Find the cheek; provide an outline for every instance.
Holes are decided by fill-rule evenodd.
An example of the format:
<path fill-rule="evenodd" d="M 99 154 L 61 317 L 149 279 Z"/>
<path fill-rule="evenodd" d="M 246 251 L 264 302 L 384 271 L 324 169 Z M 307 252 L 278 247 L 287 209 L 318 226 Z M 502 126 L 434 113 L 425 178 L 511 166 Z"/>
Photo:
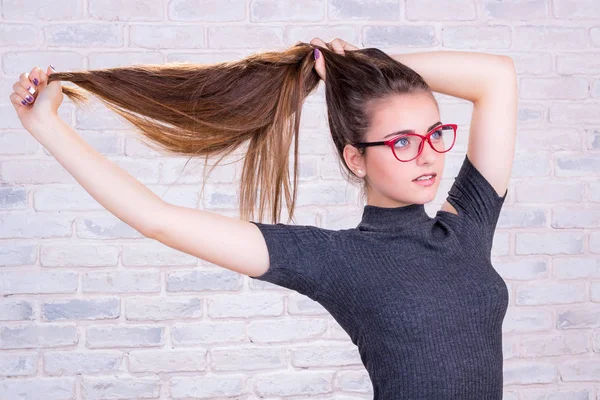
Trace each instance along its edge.
<path fill-rule="evenodd" d="M 409 163 L 403 163 L 399 161 L 391 154 L 385 154 L 368 161 L 367 168 L 369 172 L 369 176 L 372 183 L 378 186 L 385 186 L 398 187 L 401 185 L 406 185 L 410 183 L 410 178 Z"/>

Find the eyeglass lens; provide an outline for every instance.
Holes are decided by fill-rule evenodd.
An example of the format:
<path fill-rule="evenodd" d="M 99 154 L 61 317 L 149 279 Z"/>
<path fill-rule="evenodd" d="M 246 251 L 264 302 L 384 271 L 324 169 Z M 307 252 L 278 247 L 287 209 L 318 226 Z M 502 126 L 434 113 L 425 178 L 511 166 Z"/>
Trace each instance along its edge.
<path fill-rule="evenodd" d="M 417 156 L 423 140 L 420 136 L 409 134 L 404 134 L 395 139 L 393 150 L 397 158 L 403 161 L 413 160 Z M 452 126 L 445 126 L 443 125 L 439 127 L 431 134 L 430 139 L 434 149 L 439 152 L 444 152 L 449 150 L 452 146 L 455 140 L 456 132 Z"/>

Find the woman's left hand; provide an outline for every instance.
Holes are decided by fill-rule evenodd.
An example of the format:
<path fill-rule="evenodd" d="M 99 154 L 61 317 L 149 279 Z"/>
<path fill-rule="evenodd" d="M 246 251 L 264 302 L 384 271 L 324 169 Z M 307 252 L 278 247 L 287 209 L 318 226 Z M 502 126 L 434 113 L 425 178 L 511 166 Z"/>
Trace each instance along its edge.
<path fill-rule="evenodd" d="M 344 55 L 344 51 L 349 51 L 358 50 L 358 47 L 348 43 L 340 38 L 336 38 L 327 43 L 322 40 L 318 38 L 313 38 L 309 43 L 313 45 L 318 45 L 322 47 L 326 47 L 332 49 L 337 53 Z M 323 81 L 325 81 L 325 63 L 322 55 L 319 51 L 320 57 L 315 60 L 315 69 L 316 71 Z"/>

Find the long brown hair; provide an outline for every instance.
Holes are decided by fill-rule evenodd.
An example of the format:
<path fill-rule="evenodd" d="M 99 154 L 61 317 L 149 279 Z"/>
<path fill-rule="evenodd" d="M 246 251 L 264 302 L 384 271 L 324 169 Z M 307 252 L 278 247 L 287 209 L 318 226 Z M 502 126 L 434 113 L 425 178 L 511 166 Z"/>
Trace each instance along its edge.
<path fill-rule="evenodd" d="M 49 76 L 48 83 L 55 80 L 71 82 L 80 87 L 63 86 L 63 93 L 79 106 L 88 100 L 85 90 L 95 95 L 108 107 L 129 121 L 142 135 L 141 140 L 150 147 L 181 155 L 205 156 L 205 160 L 216 155 L 221 156 L 213 168 L 225 157 L 247 143 L 240 185 L 240 217 L 246 220 L 253 219 L 259 190 L 258 211 L 261 222 L 265 210 L 270 208 L 272 223 L 279 222 L 283 197 L 287 205 L 289 219 L 293 218 L 298 176 L 298 133 L 303 102 L 318 86 L 320 78 L 314 68 L 313 48 L 318 48 L 324 56 L 326 67 L 325 91 L 329 128 L 347 179 L 356 179 L 344 161 L 343 150 L 346 145 L 361 141 L 368 129 L 372 108 L 389 95 L 431 90 L 419 74 L 376 48 L 368 48 L 339 54 L 331 49 L 298 41 L 294 46 L 282 51 L 267 51 L 253 54 L 241 60 L 207 64 L 177 63 L 137 65 L 72 72 L 55 72 Z M 290 191 L 289 156 L 292 140 L 294 144 L 293 187 Z"/>

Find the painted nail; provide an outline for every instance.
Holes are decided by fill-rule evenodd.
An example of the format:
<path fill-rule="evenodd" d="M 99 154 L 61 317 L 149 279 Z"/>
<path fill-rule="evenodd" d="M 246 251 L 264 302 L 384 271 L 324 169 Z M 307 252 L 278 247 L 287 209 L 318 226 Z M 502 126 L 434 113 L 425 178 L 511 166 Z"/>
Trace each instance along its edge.
<path fill-rule="evenodd" d="M 32 103 L 34 100 L 35 99 L 31 96 L 27 96 L 26 99 L 28 102 Z"/>
<path fill-rule="evenodd" d="M 24 105 L 25 105 L 29 104 L 24 100 L 23 100 L 20 102 Z"/>
<path fill-rule="evenodd" d="M 51 64 L 50 65 L 51 69 L 55 71 L 55 67 Z"/>
<path fill-rule="evenodd" d="M 36 87 L 39 83 L 38 79 L 36 78 L 34 78 L 33 81 L 34 85 L 36 85 Z"/>
<path fill-rule="evenodd" d="M 30 86 L 27 90 L 30 94 L 34 94 L 35 93 L 35 89 L 32 89 L 34 88 Z"/>
<path fill-rule="evenodd" d="M 314 52 L 314 58 L 317 59 L 319 58 L 320 54 L 319 50 L 315 48 L 313 54 Z"/>

